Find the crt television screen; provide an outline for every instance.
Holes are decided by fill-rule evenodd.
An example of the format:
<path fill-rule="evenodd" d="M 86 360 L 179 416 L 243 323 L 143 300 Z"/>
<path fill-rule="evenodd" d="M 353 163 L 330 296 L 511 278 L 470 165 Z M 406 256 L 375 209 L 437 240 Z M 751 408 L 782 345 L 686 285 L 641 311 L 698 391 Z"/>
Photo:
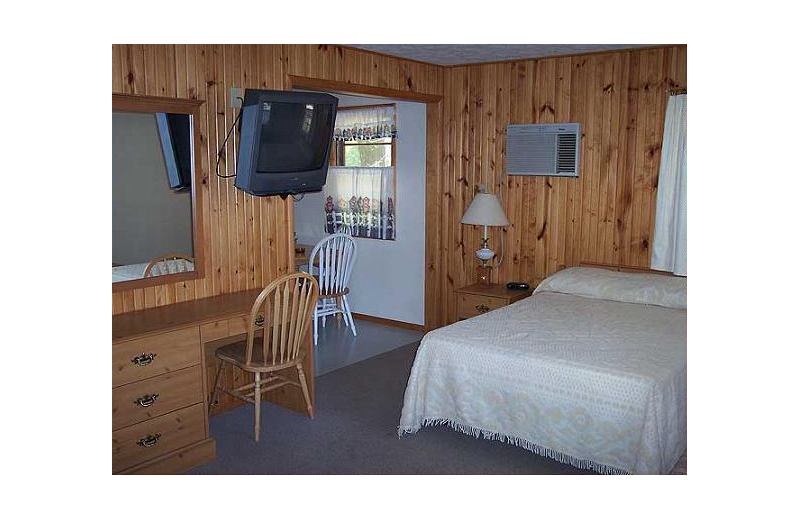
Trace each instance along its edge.
<path fill-rule="evenodd" d="M 328 145 L 327 140 L 331 134 L 332 119 L 331 114 L 332 106 L 325 104 L 311 104 L 276 102 L 264 102 L 261 106 L 260 123 L 261 127 L 256 169 L 260 173 L 286 173 L 318 169 L 322 167 Z"/>

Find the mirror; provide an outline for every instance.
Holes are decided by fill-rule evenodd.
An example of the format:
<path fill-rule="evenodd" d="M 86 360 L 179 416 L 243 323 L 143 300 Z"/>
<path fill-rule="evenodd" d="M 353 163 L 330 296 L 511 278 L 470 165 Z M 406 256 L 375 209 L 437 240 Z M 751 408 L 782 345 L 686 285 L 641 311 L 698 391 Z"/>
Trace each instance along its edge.
<path fill-rule="evenodd" d="M 196 173 L 193 150 L 195 134 L 192 113 L 187 111 L 187 107 L 159 106 L 151 102 L 141 106 L 120 106 L 115 102 L 112 111 L 112 287 L 114 291 L 167 283 L 199 277 L 200 235 L 197 226 L 201 221 L 195 213 Z M 180 101 L 168 99 L 165 103 Z"/>

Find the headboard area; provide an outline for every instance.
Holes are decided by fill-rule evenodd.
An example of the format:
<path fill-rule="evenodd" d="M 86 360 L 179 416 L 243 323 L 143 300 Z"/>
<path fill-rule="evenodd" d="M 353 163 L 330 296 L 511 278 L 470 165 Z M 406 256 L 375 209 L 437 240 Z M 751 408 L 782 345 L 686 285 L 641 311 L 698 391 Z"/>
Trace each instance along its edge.
<path fill-rule="evenodd" d="M 665 271 L 660 271 L 647 268 L 632 266 L 613 265 L 609 264 L 595 263 L 582 262 L 578 265 L 581 267 L 588 267 L 608 269 L 619 272 L 641 273 L 654 274 L 686 278 L 684 275 L 678 275 Z"/>

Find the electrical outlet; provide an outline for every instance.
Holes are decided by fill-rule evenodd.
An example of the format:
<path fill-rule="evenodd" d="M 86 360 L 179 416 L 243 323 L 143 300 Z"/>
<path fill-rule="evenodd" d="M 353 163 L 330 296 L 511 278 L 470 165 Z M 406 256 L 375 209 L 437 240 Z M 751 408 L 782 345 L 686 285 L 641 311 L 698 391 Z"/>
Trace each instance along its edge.
<path fill-rule="evenodd" d="M 240 88 L 231 88 L 230 91 L 231 95 L 230 104 L 231 108 L 237 109 L 242 107 L 243 90 Z"/>

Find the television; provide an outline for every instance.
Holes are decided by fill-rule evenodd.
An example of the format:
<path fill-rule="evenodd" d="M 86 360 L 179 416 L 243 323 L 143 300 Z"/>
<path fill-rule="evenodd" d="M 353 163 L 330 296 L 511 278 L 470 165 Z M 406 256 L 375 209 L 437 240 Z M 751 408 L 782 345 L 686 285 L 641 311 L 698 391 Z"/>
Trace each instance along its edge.
<path fill-rule="evenodd" d="M 155 114 L 169 184 L 172 191 L 182 191 L 190 188 L 192 180 L 191 119 L 189 114 L 166 113 L 160 112 Z"/>
<path fill-rule="evenodd" d="M 235 186 L 253 195 L 259 196 L 296 194 L 320 191 L 325 184 L 334 128 L 338 99 L 330 94 L 318 93 L 246 89 L 241 111 L 239 147 Z"/>

